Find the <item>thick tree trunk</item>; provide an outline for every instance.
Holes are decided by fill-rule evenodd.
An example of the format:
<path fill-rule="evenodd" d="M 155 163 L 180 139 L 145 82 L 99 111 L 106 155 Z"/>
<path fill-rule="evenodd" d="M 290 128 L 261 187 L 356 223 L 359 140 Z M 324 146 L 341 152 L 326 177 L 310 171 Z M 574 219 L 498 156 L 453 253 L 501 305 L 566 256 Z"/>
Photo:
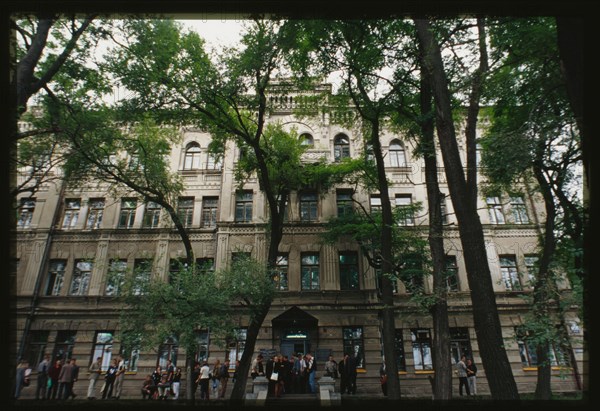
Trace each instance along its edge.
<path fill-rule="evenodd" d="M 428 119 L 420 123 L 421 131 L 421 147 L 424 154 L 425 170 L 429 217 L 429 231 L 428 238 L 433 266 L 433 291 L 436 298 L 435 303 L 431 310 L 433 322 L 433 364 L 436 371 L 434 377 L 433 392 L 435 400 L 447 400 L 452 398 L 452 372 L 447 298 L 446 267 L 443 239 L 443 219 L 441 205 L 441 194 L 438 181 L 438 173 L 434 135 L 434 126 L 433 117 L 428 115 L 432 109 L 432 102 L 431 85 L 426 70 L 422 70 L 420 95 L 421 117 Z"/>
<path fill-rule="evenodd" d="M 542 170 L 542 160 L 545 147 L 544 141 L 540 140 L 537 151 L 537 159 L 533 165 L 534 173 L 544 199 L 546 214 L 546 218 L 542 243 L 542 254 L 540 259 L 538 272 L 536 276 L 533 294 L 533 313 L 535 320 L 546 324 L 551 306 L 550 292 L 555 286 L 549 272 L 551 260 L 556 248 L 556 241 L 554 232 L 555 226 L 556 211 L 550 185 L 546 179 Z M 538 365 L 537 384 L 535 394 L 537 400 L 549 400 L 552 394 L 551 387 L 551 367 L 549 361 L 549 347 L 550 341 L 544 340 L 536 346 Z"/>
<path fill-rule="evenodd" d="M 428 20 L 414 19 L 419 41 L 425 51 L 426 68 L 431 74 L 436 110 L 436 126 L 453 206 L 457 217 L 468 281 L 471 293 L 475 329 L 483 365 L 492 396 L 495 400 L 512 400 L 520 398 L 512 371 L 504 346 L 497 306 L 489 267 L 482 227 L 477 210 L 471 204 L 457 142 L 455 129 L 453 124 L 449 90 L 439 47 L 435 41 Z"/>
<path fill-rule="evenodd" d="M 394 223 L 385 168 L 379 136 L 380 129 L 378 117 L 371 119 L 371 136 L 370 140 L 376 162 L 379 190 L 382 206 L 382 221 L 381 244 L 382 273 L 393 273 L 392 228 Z M 395 323 L 393 293 L 393 286 L 390 279 L 385 275 L 381 277 L 382 291 L 382 298 L 383 307 L 381 311 L 383 347 L 386 367 L 387 380 L 387 397 L 392 400 L 400 399 L 401 395 L 395 349 Z"/>

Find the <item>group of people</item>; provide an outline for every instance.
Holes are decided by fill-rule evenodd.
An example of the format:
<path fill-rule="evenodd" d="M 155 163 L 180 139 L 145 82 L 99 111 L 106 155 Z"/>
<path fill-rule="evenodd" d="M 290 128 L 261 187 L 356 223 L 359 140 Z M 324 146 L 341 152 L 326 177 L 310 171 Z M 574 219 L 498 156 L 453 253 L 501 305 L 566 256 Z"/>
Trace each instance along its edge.
<path fill-rule="evenodd" d="M 72 358 L 63 360 L 58 357 L 52 364 L 49 354 L 45 354 L 41 362 L 36 366 L 37 375 L 35 395 L 35 400 L 46 399 L 65 399 L 74 398 L 77 396 L 73 391 L 73 386 L 79 376 L 79 367 L 76 363 L 76 358 Z M 23 388 L 29 386 L 30 383 L 29 378 L 32 370 L 27 361 L 20 361 L 17 367 L 15 399 L 19 398 Z"/>
<path fill-rule="evenodd" d="M 316 381 L 317 365 L 316 360 L 310 352 L 304 355 L 300 353 L 295 356 L 275 355 L 265 361 L 263 355 L 259 354 L 252 363 L 251 370 L 251 376 L 253 380 L 258 376 L 265 376 L 269 382 L 268 394 L 275 397 L 280 397 L 285 393 L 300 394 L 317 392 Z M 337 363 L 331 354 L 324 366 L 324 375 L 340 380 L 340 389 L 341 393 L 356 394 L 356 360 L 354 355 L 346 354 L 343 360 Z"/>
<path fill-rule="evenodd" d="M 212 390 L 212 398 L 225 398 L 228 383 L 230 376 L 229 372 L 230 364 L 230 360 L 226 358 L 222 364 L 218 359 L 211 369 L 207 361 L 203 361 L 202 364 L 196 362 L 192 371 L 192 384 L 193 398 L 195 398 L 198 387 L 200 387 L 200 400 L 210 400 Z M 236 365 L 235 369 L 237 370 L 239 365 L 239 361 L 236 361 Z M 233 378 L 235 381 L 235 372 Z"/>
<path fill-rule="evenodd" d="M 147 399 L 167 400 L 170 395 L 172 399 L 177 400 L 179 397 L 181 381 L 181 368 L 176 367 L 171 360 L 167 360 L 166 366 L 163 369 L 159 364 L 152 374 L 147 375 L 144 380 L 141 388 L 142 398 Z"/>
<path fill-rule="evenodd" d="M 457 364 L 457 369 L 459 380 L 459 395 L 463 397 L 463 387 L 465 387 L 465 391 L 467 396 L 473 395 L 477 395 L 476 378 L 477 368 L 471 359 L 463 355 L 460 360 Z"/>

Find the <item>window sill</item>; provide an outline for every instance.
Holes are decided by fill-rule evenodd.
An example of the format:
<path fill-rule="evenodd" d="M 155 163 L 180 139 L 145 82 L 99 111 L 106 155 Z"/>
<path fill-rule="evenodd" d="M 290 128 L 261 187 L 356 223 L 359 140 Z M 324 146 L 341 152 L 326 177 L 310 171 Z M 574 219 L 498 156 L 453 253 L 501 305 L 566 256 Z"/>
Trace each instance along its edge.
<path fill-rule="evenodd" d="M 415 374 L 418 375 L 434 374 L 436 372 L 433 370 L 415 370 Z"/>
<path fill-rule="evenodd" d="M 551 369 L 553 371 L 568 371 L 572 370 L 572 368 L 567 366 L 552 366 Z M 537 372 L 538 368 L 537 366 L 533 367 L 523 367 L 523 371 L 528 372 Z"/>

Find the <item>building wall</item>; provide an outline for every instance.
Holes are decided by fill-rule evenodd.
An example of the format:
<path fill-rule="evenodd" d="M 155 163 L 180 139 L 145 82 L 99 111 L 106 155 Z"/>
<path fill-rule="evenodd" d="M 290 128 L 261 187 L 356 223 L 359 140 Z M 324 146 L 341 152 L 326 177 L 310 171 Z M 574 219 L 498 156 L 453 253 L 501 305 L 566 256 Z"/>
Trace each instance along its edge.
<path fill-rule="evenodd" d="M 184 256 L 183 246 L 164 213 L 157 228 L 142 228 L 145 206 L 138 201 L 133 227 L 126 229 L 118 228 L 121 200 L 107 196 L 105 192 L 92 187 L 77 189 L 51 184 L 36 194 L 35 210 L 29 227 L 18 230 L 17 308 L 18 312 L 16 334 L 20 344 L 33 294 L 39 295 L 30 331 L 49 331 L 44 351 L 53 352 L 59 332 L 69 330 L 75 333 L 73 352 L 84 373 L 74 387 L 81 396 L 87 387 L 86 368 L 93 359 L 94 339 L 97 331 L 118 331 L 119 306 L 114 298 L 106 295 L 107 271 L 111 259 L 126 259 L 130 269 L 137 258 L 154 259 L 154 273 L 167 279 L 169 260 Z M 295 306 L 319 321 L 310 338 L 312 350 L 330 350 L 337 361 L 343 357 L 343 327 L 362 327 L 365 367 L 359 371 L 358 392 L 380 393 L 378 374 L 382 353 L 375 272 L 361 255 L 359 266 L 360 291 L 340 290 L 338 259 L 338 251 L 360 251 L 353 242 L 321 245 L 318 238 L 328 218 L 335 215 L 336 205 L 335 189 L 319 198 L 318 222 L 299 224 L 298 197 L 294 192 L 289 201 L 290 216 L 279 251 L 289 254 L 289 289 L 277 293 L 256 345 L 256 351 L 280 348 L 282 332 L 272 325 L 272 321 Z M 244 251 L 264 260 L 266 253 L 265 225 L 268 210 L 255 178 L 246 182 L 243 187 L 253 193 L 253 213 L 251 223 L 235 223 L 235 193 L 237 185 L 232 172 L 240 151 L 232 145 L 228 148 L 221 170 L 206 170 L 209 135 L 194 129 L 182 130 L 182 145 L 173 149 L 171 167 L 181 172 L 186 188 L 184 195 L 194 197 L 193 223 L 189 230 L 196 258 L 214 258 L 217 270 L 230 262 L 232 252 Z M 524 289 L 528 289 L 523 273 L 525 256 L 533 252 L 537 245 L 540 224 L 544 219 L 539 197 L 526 200 L 530 224 L 491 224 L 484 199 L 479 197 L 478 202 L 507 351 L 520 392 L 532 392 L 535 388 L 536 370 L 522 365 L 513 328 L 524 322 L 527 306 L 520 292 L 507 290 L 502 280 L 498 255 L 515 255 Z M 473 358 L 479 369 L 478 389 L 481 394 L 489 393 L 473 326 L 468 286 L 461 247 L 450 198 L 447 202 L 448 221 L 445 242 L 446 253 L 457 256 L 459 290 L 449 294 L 450 327 L 467 327 Z M 395 326 L 402 332 L 407 369 L 401 373 L 402 393 L 409 397 L 430 396 L 429 370 L 415 370 L 410 329 L 432 329 L 432 319 L 416 308 L 401 282 L 395 298 L 399 307 Z M 317 121 L 297 120 L 286 109 L 274 113 L 270 121 L 281 121 L 288 129 L 313 135 L 314 145 L 304 156 L 308 160 L 324 157 L 333 162 L 335 138 L 342 132 L 350 138 L 350 153 L 353 157 L 362 151 L 361 137 L 357 129 L 345 129 L 334 124 L 325 116 Z M 405 146 L 406 167 L 388 167 L 391 199 L 397 194 L 411 194 L 413 202 L 419 201 L 426 205 L 423 160 L 413 157 L 413 143 L 387 131 L 381 139 L 385 151 L 394 139 L 400 139 Z M 313 291 L 300 289 L 300 256 L 302 252 L 318 252 L 320 257 L 320 289 Z M 141 352 L 137 371 L 127 373 L 124 396 L 138 397 L 142 379 L 157 366 L 157 352 Z M 80 296 L 69 295 L 75 266 L 78 260 L 94 261 L 87 292 Z M 58 295 L 46 295 L 51 260 L 66 260 L 64 283 Z M 101 226 L 96 229 L 85 229 L 90 199 L 105 198 L 105 206 Z M 62 229 L 65 198 L 81 198 L 78 223 L 70 229 Z M 218 197 L 217 227 L 201 228 L 202 208 L 206 197 Z M 573 391 L 577 388 L 569 369 L 553 371 L 553 389 L 557 391 Z M 186 147 L 194 141 L 201 149 L 200 166 L 198 170 L 183 170 Z M 226 349 L 212 343 L 209 349 L 209 362 L 224 358 Z M 575 331 L 571 330 L 579 368 L 583 371 L 581 345 Z M 421 212 L 415 219 L 415 225 L 427 227 L 427 212 Z M 359 190 L 356 195 L 368 208 L 369 194 Z M 574 312 L 569 312 L 569 323 L 580 323 Z M 111 351 L 118 354 L 120 343 L 116 338 Z M 441 191 L 448 194 L 443 174 L 441 174 Z M 33 393 L 31 389 L 23 392 L 24 398 Z M 179 349 L 178 358 L 183 359 L 185 354 Z"/>

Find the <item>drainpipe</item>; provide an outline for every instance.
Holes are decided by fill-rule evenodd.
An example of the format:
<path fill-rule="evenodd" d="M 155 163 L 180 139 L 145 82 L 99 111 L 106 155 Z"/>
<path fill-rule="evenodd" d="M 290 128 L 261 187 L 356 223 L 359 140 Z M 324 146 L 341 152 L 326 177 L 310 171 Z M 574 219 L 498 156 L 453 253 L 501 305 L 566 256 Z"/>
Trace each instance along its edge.
<path fill-rule="evenodd" d="M 65 184 L 64 180 L 60 180 L 60 187 L 58 201 L 54 211 L 54 213 L 42 257 L 42 259 L 34 287 L 29 313 L 27 315 L 22 337 L 20 341 L 17 358 L 21 359 L 24 353 L 25 345 L 35 314 L 39 298 L 40 289 L 45 268 L 53 237 L 55 233 L 61 207 L 61 201 L 64 196 L 65 188 Z M 36 364 L 31 365 L 35 366 Z"/>

